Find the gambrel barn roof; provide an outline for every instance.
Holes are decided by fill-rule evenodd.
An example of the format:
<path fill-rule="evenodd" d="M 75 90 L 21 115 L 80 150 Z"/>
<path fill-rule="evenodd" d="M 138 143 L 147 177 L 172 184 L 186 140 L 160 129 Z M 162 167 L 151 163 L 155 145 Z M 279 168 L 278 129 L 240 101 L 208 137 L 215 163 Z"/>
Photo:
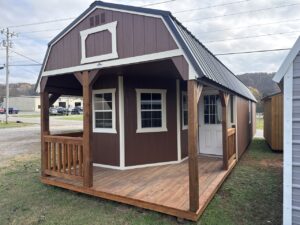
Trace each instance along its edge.
<path fill-rule="evenodd" d="M 53 39 L 49 42 L 48 46 L 47 55 L 48 55 L 52 45 L 54 44 L 96 8 L 101 8 L 105 9 L 122 11 L 126 12 L 149 15 L 153 15 L 161 17 L 176 40 L 183 52 L 186 60 L 189 62 L 189 66 L 194 70 L 194 77 L 188 79 L 198 79 L 201 83 L 201 81 L 215 85 L 248 99 L 253 101 L 257 101 L 248 88 L 218 59 L 194 36 L 168 11 L 164 11 L 160 10 L 124 5 L 108 3 L 100 1 L 96 1 L 68 26 Z M 45 71 L 45 66 L 47 62 L 47 57 L 45 57 L 38 82 L 39 85 L 40 78 Z"/>

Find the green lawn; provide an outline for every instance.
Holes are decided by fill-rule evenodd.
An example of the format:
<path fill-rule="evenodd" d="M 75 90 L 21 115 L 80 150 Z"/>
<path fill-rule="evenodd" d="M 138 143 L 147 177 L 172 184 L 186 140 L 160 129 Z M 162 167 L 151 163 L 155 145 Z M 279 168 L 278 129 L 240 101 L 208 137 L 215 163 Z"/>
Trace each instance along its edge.
<path fill-rule="evenodd" d="M 55 116 L 55 118 L 56 118 L 64 120 L 73 120 L 82 121 L 83 119 L 83 115 L 69 115 L 67 116 Z"/>
<path fill-rule="evenodd" d="M 40 117 L 40 114 L 17 114 L 12 116 L 14 117 L 29 118 L 36 118 Z"/>
<path fill-rule="evenodd" d="M 1 122 L 0 122 L 0 129 L 8 128 L 21 127 L 33 125 L 32 123 L 24 123 L 8 122 L 7 125 L 4 121 L 3 123 Z"/>
<path fill-rule="evenodd" d="M 99 225 L 172 225 L 178 224 L 176 218 L 169 216 L 116 203 L 54 187 L 41 184 L 39 180 L 39 157 L 37 154 L 34 159 L 25 159 L 12 161 L 10 166 L 0 168 L 0 224 L 56 224 L 63 225 L 67 224 L 74 225 Z M 246 153 L 218 192 L 197 224 L 206 225 L 257 225 L 270 224 L 274 225 L 281 224 L 282 204 L 282 169 L 281 165 L 282 155 L 274 153 L 268 148 L 264 141 L 260 139 L 256 139 L 250 146 L 250 150 Z M 184 224 L 196 224 L 190 222 L 184 221 Z"/>
<path fill-rule="evenodd" d="M 262 118 L 256 118 L 256 129 L 263 129 L 264 123 L 264 119 Z"/>

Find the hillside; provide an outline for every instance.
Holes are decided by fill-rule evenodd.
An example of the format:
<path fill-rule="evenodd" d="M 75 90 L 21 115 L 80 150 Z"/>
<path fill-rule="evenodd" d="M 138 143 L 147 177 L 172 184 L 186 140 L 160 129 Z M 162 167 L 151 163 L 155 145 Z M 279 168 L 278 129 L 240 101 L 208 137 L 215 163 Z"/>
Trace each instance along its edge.
<path fill-rule="evenodd" d="M 258 90 L 261 95 L 264 96 L 277 92 L 281 91 L 280 90 L 276 83 L 273 81 L 272 80 L 274 73 L 247 73 L 245 74 L 239 75 L 238 78 L 248 87 L 252 87 Z"/>
<path fill-rule="evenodd" d="M 25 95 L 37 95 L 37 94 L 34 89 L 35 85 L 36 84 L 22 83 L 12 83 L 14 84 L 10 84 L 10 96 L 13 97 Z M 5 97 L 6 89 L 6 88 L 5 84 L 0 84 L 0 102 L 4 101 L 3 100 L 3 97 Z"/>
<path fill-rule="evenodd" d="M 247 73 L 245 74 L 239 75 L 238 78 L 250 89 L 257 99 L 258 100 L 257 107 L 257 112 L 262 112 L 263 110 L 263 106 L 261 102 L 261 99 L 265 96 L 281 91 L 277 85 L 272 79 L 274 75 L 274 73 Z"/>

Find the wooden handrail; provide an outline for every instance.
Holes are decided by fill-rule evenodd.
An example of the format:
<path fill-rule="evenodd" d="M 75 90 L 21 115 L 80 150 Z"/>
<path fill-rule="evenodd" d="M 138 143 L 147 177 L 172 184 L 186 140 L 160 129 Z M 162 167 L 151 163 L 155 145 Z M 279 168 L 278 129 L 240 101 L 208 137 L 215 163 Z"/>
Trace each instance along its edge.
<path fill-rule="evenodd" d="M 46 163 L 46 168 L 44 172 L 47 175 L 51 176 L 67 178 L 73 180 L 78 180 L 82 181 L 84 176 L 83 169 L 83 159 L 84 161 L 83 153 L 84 155 L 83 148 L 83 137 L 74 137 L 51 135 L 43 135 L 44 147 L 44 155 Z"/>
<path fill-rule="evenodd" d="M 228 128 L 227 131 L 227 135 L 230 136 L 234 134 L 235 134 L 236 130 L 235 128 Z"/>
<path fill-rule="evenodd" d="M 236 128 L 228 128 L 227 131 L 227 142 L 228 156 L 227 154 L 229 165 L 233 159 L 236 158 Z"/>

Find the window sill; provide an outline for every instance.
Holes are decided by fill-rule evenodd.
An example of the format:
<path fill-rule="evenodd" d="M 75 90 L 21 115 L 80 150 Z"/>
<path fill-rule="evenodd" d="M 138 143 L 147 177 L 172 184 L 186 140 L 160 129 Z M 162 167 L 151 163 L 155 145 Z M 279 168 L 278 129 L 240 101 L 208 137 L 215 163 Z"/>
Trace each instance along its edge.
<path fill-rule="evenodd" d="M 93 133 L 108 133 L 117 134 L 117 133 L 116 129 L 112 129 L 98 128 L 94 128 L 93 131 Z"/>
<path fill-rule="evenodd" d="M 146 133 L 161 132 L 166 132 L 168 131 L 167 128 L 138 128 L 136 131 L 136 133 Z"/>
<path fill-rule="evenodd" d="M 188 130 L 188 126 L 184 126 L 183 125 L 182 130 Z"/>

